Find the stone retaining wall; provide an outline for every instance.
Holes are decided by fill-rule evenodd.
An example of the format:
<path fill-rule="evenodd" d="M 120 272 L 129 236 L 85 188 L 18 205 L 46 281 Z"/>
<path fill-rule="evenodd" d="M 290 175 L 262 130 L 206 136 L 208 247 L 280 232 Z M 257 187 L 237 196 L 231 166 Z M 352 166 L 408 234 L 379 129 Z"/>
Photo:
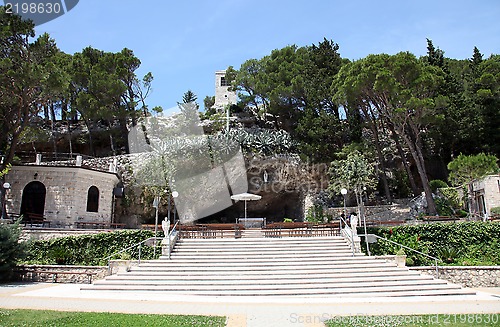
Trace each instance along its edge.
<path fill-rule="evenodd" d="M 86 284 L 90 282 L 88 274 L 92 274 L 91 281 L 105 278 L 108 274 L 108 266 L 79 266 L 57 265 L 20 265 L 14 271 L 14 280 L 22 282 L 46 282 L 69 283 Z M 57 274 L 56 279 L 54 279 L 54 274 L 61 272 L 65 274 Z"/>
<path fill-rule="evenodd" d="M 403 204 L 393 204 L 391 205 L 365 206 L 365 213 L 367 221 L 400 221 L 411 220 L 410 209 L 409 205 Z M 344 208 L 342 207 L 337 207 L 333 208 L 328 208 L 327 212 L 334 217 L 340 216 L 343 212 Z M 346 211 L 349 213 L 353 212 L 357 212 L 358 207 L 346 207 Z"/>
<path fill-rule="evenodd" d="M 439 266 L 439 279 L 443 279 L 453 283 L 462 285 L 464 287 L 500 287 L 500 266 Z M 435 266 L 426 266 L 424 267 L 410 267 L 410 270 L 413 270 L 436 277 Z"/>

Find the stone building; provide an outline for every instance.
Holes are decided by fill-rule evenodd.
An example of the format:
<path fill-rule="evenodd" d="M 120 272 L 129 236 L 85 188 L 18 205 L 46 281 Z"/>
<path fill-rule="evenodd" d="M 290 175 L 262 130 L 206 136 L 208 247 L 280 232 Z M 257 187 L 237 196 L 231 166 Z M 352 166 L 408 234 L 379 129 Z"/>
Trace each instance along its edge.
<path fill-rule="evenodd" d="M 500 207 L 500 175 L 489 175 L 480 180 L 474 181 L 473 184 L 473 189 L 476 207 L 475 209 L 478 214 L 488 217 L 491 215 L 491 209 L 495 207 Z"/>
<path fill-rule="evenodd" d="M 46 220 L 51 222 L 51 227 L 74 227 L 76 222 L 80 221 L 97 222 L 112 222 L 114 214 L 114 191 L 120 180 L 116 173 L 102 171 L 76 166 L 61 166 L 28 165 L 24 166 L 14 166 L 5 177 L 5 181 L 11 184 L 6 197 L 6 208 L 8 213 L 28 215 L 35 214 L 43 215 Z"/>
<path fill-rule="evenodd" d="M 215 102 L 214 107 L 219 110 L 224 110 L 225 106 L 237 103 L 237 97 L 236 92 L 229 90 L 230 85 L 227 81 L 225 76 L 226 72 L 225 70 L 215 71 Z"/>

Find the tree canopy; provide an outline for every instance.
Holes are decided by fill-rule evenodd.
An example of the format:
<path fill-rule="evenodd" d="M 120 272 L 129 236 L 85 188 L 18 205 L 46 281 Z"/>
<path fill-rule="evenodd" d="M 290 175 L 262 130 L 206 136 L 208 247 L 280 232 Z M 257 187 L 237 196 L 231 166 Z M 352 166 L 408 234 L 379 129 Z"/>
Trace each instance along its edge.
<path fill-rule="evenodd" d="M 379 190 L 390 203 L 393 194 L 406 194 L 408 188 L 416 195 L 424 190 L 430 213 L 435 215 L 436 211 L 428 179 L 448 179 L 447 163 L 461 153 L 474 154 L 484 151 L 499 156 L 499 75 L 499 55 L 493 55 L 486 60 L 476 46 L 471 53 L 471 58 L 460 60 L 447 58 L 444 51 L 434 46 L 432 40 L 427 39 L 427 55 L 420 58 L 409 52 L 401 52 L 394 55 L 373 54 L 352 62 L 340 57 L 338 44 L 325 38 L 321 43 L 303 47 L 292 45 L 274 50 L 265 57 L 245 61 L 238 70 L 230 66 L 227 72 L 233 89 L 239 92 L 240 105 L 257 109 L 265 119 L 273 121 L 275 128 L 288 130 L 298 144 L 297 149 L 302 157 L 318 162 L 338 161 L 342 149 L 353 144 L 364 144 L 376 159 L 375 171 L 380 181 Z"/>
<path fill-rule="evenodd" d="M 2 134 L 0 141 L 0 153 L 5 158 L 0 165 L 0 170 L 12 162 L 18 146 L 28 135 L 22 132 L 40 118 L 45 122 L 35 128 L 51 127 L 50 135 L 54 145 L 54 152 L 57 152 L 54 136 L 54 122 L 59 119 L 74 123 L 77 119 L 84 122 L 88 130 L 90 155 L 95 155 L 92 136 L 95 130 L 104 128 L 108 130 L 110 150 L 112 154 L 128 152 L 128 145 L 126 140 L 127 124 L 136 125 L 138 117 L 150 115 L 151 109 L 158 112 L 159 108 L 149 109 L 145 101 L 150 91 L 153 77 L 149 72 L 140 80 L 135 73 L 141 63 L 131 50 L 126 48 L 116 54 L 88 47 L 72 55 L 61 52 L 57 47 L 55 41 L 48 34 L 44 34 L 32 41 L 35 35 L 33 22 L 23 20 L 18 16 L 5 13 L 4 7 L 0 7 L 0 98 L 0 127 Z M 118 143 L 111 129 L 117 125 L 121 131 Z"/>
<path fill-rule="evenodd" d="M 497 163 L 498 159 L 494 156 L 481 153 L 476 155 L 460 155 L 448 164 L 448 169 L 450 170 L 450 174 L 449 178 L 452 185 L 461 186 L 470 183 L 474 180 L 479 179 L 489 174 L 493 174 L 499 172 L 499 167 Z"/>

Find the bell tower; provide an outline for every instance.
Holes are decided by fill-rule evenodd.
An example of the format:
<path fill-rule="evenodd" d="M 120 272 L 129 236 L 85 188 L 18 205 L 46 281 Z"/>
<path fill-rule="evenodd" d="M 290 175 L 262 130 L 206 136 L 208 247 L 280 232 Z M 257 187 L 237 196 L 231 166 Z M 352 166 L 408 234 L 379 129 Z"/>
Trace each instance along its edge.
<path fill-rule="evenodd" d="M 225 106 L 237 103 L 237 97 L 236 92 L 229 90 L 230 85 L 228 81 L 227 81 L 225 77 L 226 71 L 224 70 L 220 70 L 215 72 L 215 102 L 214 107 L 218 110 L 223 110 Z"/>

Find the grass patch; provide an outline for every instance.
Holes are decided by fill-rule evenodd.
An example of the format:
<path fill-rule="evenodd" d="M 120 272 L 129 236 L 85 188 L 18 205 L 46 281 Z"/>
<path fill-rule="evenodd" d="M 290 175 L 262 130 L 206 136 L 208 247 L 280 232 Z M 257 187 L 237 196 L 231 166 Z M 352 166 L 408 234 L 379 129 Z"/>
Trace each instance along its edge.
<path fill-rule="evenodd" d="M 223 327 L 225 324 L 225 317 L 203 316 L 165 315 L 145 314 L 128 314 L 106 313 L 69 312 L 53 311 L 27 310 L 14 310 L 0 309 L 0 326 L 5 327 L 9 326 L 24 327 L 72 326 L 110 327 L 117 326 L 123 327 L 128 326 L 155 326 L 178 327 L 204 326 L 217 327 Z"/>
<path fill-rule="evenodd" d="M 325 322 L 327 327 L 415 327 L 423 327 L 427 326 L 438 327 L 467 327 L 471 326 L 478 327 L 500 327 L 500 313 L 495 314 L 446 314 L 424 315 L 409 315 L 387 316 L 357 316 L 335 317 Z"/>

